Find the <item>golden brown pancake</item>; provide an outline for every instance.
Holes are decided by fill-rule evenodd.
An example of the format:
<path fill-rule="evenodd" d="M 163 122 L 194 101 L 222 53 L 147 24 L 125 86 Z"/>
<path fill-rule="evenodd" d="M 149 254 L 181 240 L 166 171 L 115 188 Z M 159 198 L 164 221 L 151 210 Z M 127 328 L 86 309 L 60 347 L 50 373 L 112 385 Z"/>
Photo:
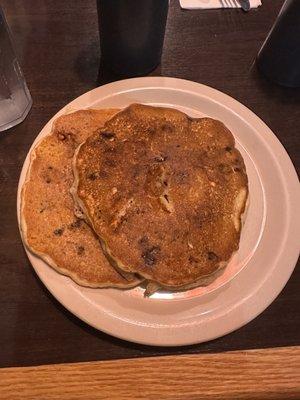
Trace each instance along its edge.
<path fill-rule="evenodd" d="M 117 114 L 107 122 L 102 129 L 88 138 L 78 151 L 73 164 L 78 201 L 96 232 L 104 244 L 104 249 L 124 271 L 134 272 L 169 289 L 189 287 L 214 273 L 227 263 L 233 253 L 238 249 L 241 227 L 241 215 L 244 210 L 248 192 L 245 166 L 231 133 L 221 122 L 210 118 L 193 119 L 176 110 L 133 104 Z"/>
<path fill-rule="evenodd" d="M 31 154 L 31 160 L 22 192 L 21 215 L 21 229 L 27 247 L 34 253 L 38 255 L 59 272 L 68 276 L 81 285 L 92 287 L 116 287 L 125 288 L 135 286 L 139 281 L 129 273 L 126 278 L 119 274 L 110 264 L 104 255 L 97 237 L 89 226 L 82 220 L 75 217 L 74 212 L 74 203 L 69 191 L 73 181 L 72 166 L 72 160 L 76 147 L 90 135 L 101 127 L 105 121 L 115 114 L 116 110 L 82 110 L 58 118 L 55 122 L 51 134 L 40 141 Z"/>

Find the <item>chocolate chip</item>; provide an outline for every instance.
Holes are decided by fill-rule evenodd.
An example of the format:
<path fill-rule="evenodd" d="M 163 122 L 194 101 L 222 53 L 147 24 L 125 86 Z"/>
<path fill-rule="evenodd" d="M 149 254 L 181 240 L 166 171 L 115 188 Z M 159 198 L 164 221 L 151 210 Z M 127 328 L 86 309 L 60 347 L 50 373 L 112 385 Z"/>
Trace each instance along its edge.
<path fill-rule="evenodd" d="M 210 251 L 207 253 L 207 255 L 209 260 L 212 261 L 217 261 L 219 258 L 214 252 Z"/>
<path fill-rule="evenodd" d="M 241 168 L 237 167 L 234 167 L 234 171 L 237 172 L 241 172 Z"/>
<path fill-rule="evenodd" d="M 97 179 L 97 173 L 92 173 L 88 175 L 88 179 L 92 180 L 93 181 Z"/>
<path fill-rule="evenodd" d="M 77 219 L 69 225 L 70 230 L 71 229 L 75 229 L 80 227 L 82 222 L 82 220 L 81 219 Z"/>
<path fill-rule="evenodd" d="M 49 183 L 47 184 L 51 183 L 51 179 L 48 177 L 46 177 L 46 183 Z"/>
<path fill-rule="evenodd" d="M 111 132 L 105 131 L 101 131 L 103 132 L 100 132 L 102 138 L 106 139 L 107 140 L 113 140 L 115 138 L 115 134 Z"/>
<path fill-rule="evenodd" d="M 80 255 L 82 255 L 84 253 L 85 249 L 83 246 L 78 246 L 77 250 L 77 254 Z"/>
<path fill-rule="evenodd" d="M 63 233 L 64 229 L 62 228 L 58 228 L 54 230 L 53 233 L 57 236 L 61 236 Z"/>
<path fill-rule="evenodd" d="M 52 166 L 48 166 L 49 171 L 50 170 L 53 170 L 53 167 Z"/>
<path fill-rule="evenodd" d="M 168 195 L 165 194 L 163 197 L 165 198 L 168 203 L 169 203 L 169 199 Z"/>
<path fill-rule="evenodd" d="M 167 156 L 159 155 L 161 156 L 156 156 L 154 159 L 155 162 L 163 162 L 167 160 Z"/>
<path fill-rule="evenodd" d="M 232 150 L 233 149 L 229 146 L 226 146 L 225 149 L 227 152 L 231 152 Z"/>
<path fill-rule="evenodd" d="M 142 258 L 143 258 L 146 265 L 149 266 L 153 266 L 157 261 L 156 255 L 160 252 L 160 247 L 158 246 L 153 246 L 142 253 Z"/>

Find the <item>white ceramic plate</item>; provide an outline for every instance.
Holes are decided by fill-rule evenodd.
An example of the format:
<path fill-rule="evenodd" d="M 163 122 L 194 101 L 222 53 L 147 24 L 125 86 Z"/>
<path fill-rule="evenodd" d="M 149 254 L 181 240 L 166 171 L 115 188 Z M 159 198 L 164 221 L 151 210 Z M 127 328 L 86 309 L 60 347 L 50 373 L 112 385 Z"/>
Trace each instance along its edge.
<path fill-rule="evenodd" d="M 295 170 L 285 150 L 272 132 L 259 118 L 243 105 L 223 93 L 203 85 L 179 79 L 159 77 L 155 78 L 138 78 L 116 82 L 95 89 L 77 98 L 55 115 L 41 131 L 33 145 L 42 137 L 49 133 L 54 119 L 64 113 L 83 108 L 124 107 L 134 102 L 139 102 L 177 108 L 194 117 L 206 115 L 221 120 L 233 133 L 246 165 L 249 180 L 250 202 L 238 252 L 231 261 L 224 274 L 206 288 L 200 288 L 180 293 L 161 292 L 149 298 L 143 298 L 142 288 L 125 291 L 110 289 L 89 289 L 78 286 L 70 279 L 57 273 L 38 258 L 27 251 L 28 256 L 37 274 L 52 294 L 70 311 L 84 321 L 98 329 L 120 338 L 144 344 L 166 346 L 177 346 L 198 343 L 219 337 L 239 328 L 257 316 L 271 303 L 284 287 L 294 268 L 299 252 L 300 215 L 299 210 L 300 199 L 299 184 Z M 18 219 L 20 208 L 20 192 L 29 163 L 27 155 L 20 178 L 18 192 Z"/>

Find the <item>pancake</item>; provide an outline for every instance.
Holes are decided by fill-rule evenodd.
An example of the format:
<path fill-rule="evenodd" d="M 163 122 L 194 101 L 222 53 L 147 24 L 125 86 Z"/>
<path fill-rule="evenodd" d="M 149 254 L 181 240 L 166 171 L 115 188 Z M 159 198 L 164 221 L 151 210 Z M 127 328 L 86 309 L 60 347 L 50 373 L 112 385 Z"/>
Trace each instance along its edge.
<path fill-rule="evenodd" d="M 196 285 L 225 266 L 234 252 L 238 249 L 241 229 L 241 216 L 244 212 L 248 191 L 246 169 L 240 153 L 236 148 L 233 135 L 221 122 L 210 118 L 193 119 L 178 110 L 133 104 L 117 114 L 104 125 L 103 129 L 89 137 L 79 148 L 73 162 L 77 200 L 103 244 L 103 248 L 116 262 L 119 268 L 128 272 L 137 273 L 149 280 L 169 289 L 187 288 Z"/>
<path fill-rule="evenodd" d="M 55 122 L 51 134 L 41 140 L 31 153 L 30 165 L 22 191 L 21 208 L 21 230 L 26 246 L 34 253 L 42 258 L 57 271 L 72 278 L 76 282 L 81 285 L 91 287 L 111 287 L 126 288 L 134 286 L 140 281 L 131 274 L 120 275 L 111 265 L 103 253 L 98 239 L 92 230 L 85 222 L 74 215 L 74 203 L 69 191 L 73 181 L 72 160 L 76 147 L 90 135 L 101 127 L 105 121 L 115 114 L 116 110 L 82 110 L 59 117 Z"/>

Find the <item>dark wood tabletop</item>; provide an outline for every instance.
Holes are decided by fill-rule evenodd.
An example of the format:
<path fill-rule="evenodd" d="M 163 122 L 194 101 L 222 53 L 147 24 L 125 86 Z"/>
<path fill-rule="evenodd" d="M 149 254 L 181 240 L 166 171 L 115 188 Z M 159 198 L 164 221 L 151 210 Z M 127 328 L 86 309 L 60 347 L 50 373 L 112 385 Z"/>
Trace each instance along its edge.
<path fill-rule="evenodd" d="M 18 230 L 16 214 L 16 197 L 19 175 L 26 155 L 34 139 L 47 121 L 62 107 L 74 98 L 95 87 L 116 79 L 108 73 L 99 70 L 100 56 L 96 4 L 95 0 L 2 0 L 1 4 L 5 11 L 14 39 L 17 52 L 33 99 L 33 107 L 25 121 L 21 124 L 0 135 L 0 366 L 20 366 L 162 355 L 213 352 L 230 350 L 300 345 L 300 297 L 299 292 L 300 272 L 297 268 L 283 291 L 267 310 L 249 324 L 229 335 L 207 343 L 180 348 L 162 348 L 137 345 L 113 338 L 88 326 L 64 309 L 53 297 L 38 279 L 25 254 Z M 162 64 L 150 74 L 188 79 L 214 87 L 235 98 L 253 111 L 273 130 L 288 152 L 298 171 L 300 164 L 299 139 L 300 117 L 300 90 L 278 87 L 269 82 L 257 72 L 254 60 L 284 0 L 263 0 L 263 6 L 248 13 L 236 9 L 228 10 L 207 10 L 187 11 L 181 10 L 177 0 L 171 0 Z"/>

